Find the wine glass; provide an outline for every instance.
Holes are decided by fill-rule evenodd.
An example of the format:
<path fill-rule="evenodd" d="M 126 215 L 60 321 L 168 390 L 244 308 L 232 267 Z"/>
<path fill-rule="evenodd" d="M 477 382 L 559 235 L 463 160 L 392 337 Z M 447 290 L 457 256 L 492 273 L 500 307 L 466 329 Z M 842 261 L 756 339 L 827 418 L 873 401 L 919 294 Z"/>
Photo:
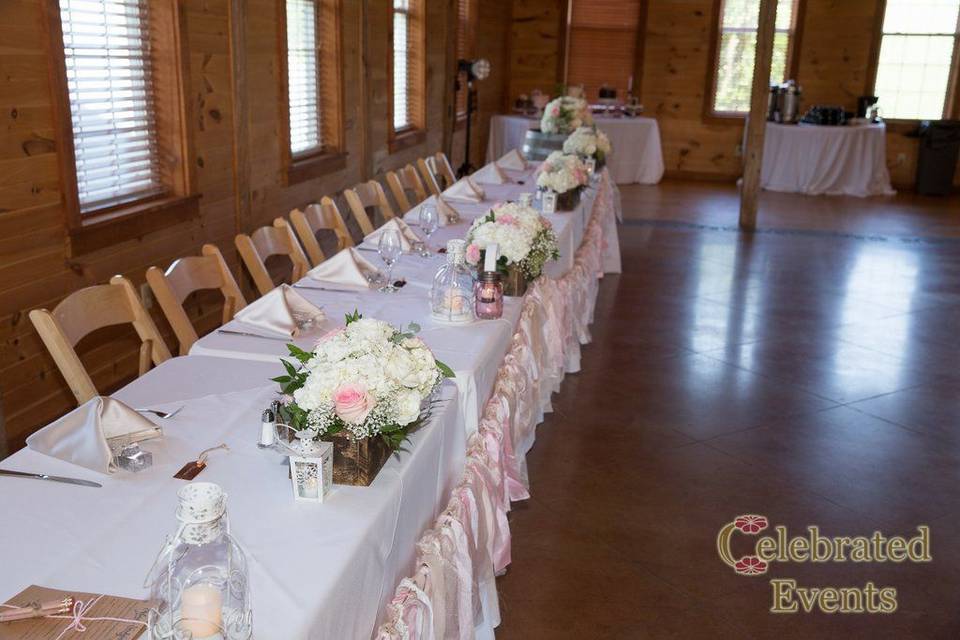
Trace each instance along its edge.
<path fill-rule="evenodd" d="M 392 270 L 394 265 L 398 260 L 402 252 L 402 248 L 400 235 L 397 230 L 390 229 L 382 231 L 378 246 L 378 251 L 381 258 L 387 266 L 386 284 L 378 289 L 382 292 L 394 292 L 398 289 L 394 285 L 392 279 Z"/>
<path fill-rule="evenodd" d="M 439 214 L 435 205 L 431 204 L 425 204 L 420 207 L 419 214 L 419 224 L 426 238 L 424 245 L 421 251 L 421 256 L 428 257 L 432 255 L 430 247 L 430 238 L 439 226 Z"/>

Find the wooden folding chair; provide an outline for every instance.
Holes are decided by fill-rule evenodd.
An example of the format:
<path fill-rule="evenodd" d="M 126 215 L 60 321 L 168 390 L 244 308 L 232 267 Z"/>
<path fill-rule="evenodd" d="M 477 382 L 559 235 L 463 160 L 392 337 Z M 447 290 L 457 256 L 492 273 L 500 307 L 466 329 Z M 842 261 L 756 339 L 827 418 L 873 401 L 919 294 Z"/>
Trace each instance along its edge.
<path fill-rule="evenodd" d="M 378 209 L 385 222 L 395 217 L 394 212 L 381 185 L 375 179 L 359 184 L 351 189 L 345 189 L 344 194 L 352 213 L 364 236 L 371 234 L 376 229 L 367 212 L 367 208 L 374 208 L 374 215 Z"/>
<path fill-rule="evenodd" d="M 413 165 L 409 164 L 395 172 L 390 170 L 386 174 L 386 179 L 397 205 L 404 213 L 409 211 L 415 206 L 427 198 L 426 190 Z M 408 196 L 408 192 L 414 195 L 413 203 Z"/>
<path fill-rule="evenodd" d="M 169 359 L 171 355 L 153 320 L 143 306 L 132 284 L 120 275 L 112 277 L 109 284 L 86 287 L 70 294 L 51 311 L 44 309 L 31 310 L 29 317 L 80 405 L 99 394 L 75 350 L 75 346 L 83 337 L 100 328 L 129 323 L 133 325 L 141 340 L 139 356 L 139 376 L 147 371 L 152 363 L 157 365 Z"/>
<path fill-rule="evenodd" d="M 260 295 L 266 294 L 276 286 L 267 270 L 265 262 L 270 256 L 283 255 L 288 257 L 292 264 L 291 283 L 302 278 L 311 267 L 290 225 L 282 218 L 276 218 L 271 226 L 265 226 L 256 230 L 251 234 L 238 234 L 235 238 L 235 243 L 245 266 L 252 277 Z"/>
<path fill-rule="evenodd" d="M 457 180 L 455 173 L 446 155 L 442 152 L 437 152 L 434 156 L 434 173 L 439 175 L 442 179 L 443 183 L 442 189 L 445 190 L 454 184 Z"/>
<path fill-rule="evenodd" d="M 442 192 L 438 178 L 435 171 L 435 163 L 432 158 L 419 158 L 417 161 L 417 168 L 423 181 L 432 195 L 439 196 Z"/>
<path fill-rule="evenodd" d="M 217 289 L 225 296 L 221 323 L 225 324 L 231 320 L 236 312 L 246 306 L 246 302 L 220 251 L 215 245 L 205 244 L 202 248 L 202 255 L 180 258 L 173 262 L 165 272 L 154 266 L 147 269 L 146 278 L 156 299 L 179 341 L 179 355 L 187 355 L 199 337 L 183 306 L 184 301 L 193 291 Z"/>
<path fill-rule="evenodd" d="M 336 204 L 331 198 L 324 196 L 319 204 L 310 204 L 302 211 L 295 209 L 290 212 L 290 220 L 313 266 L 317 265 L 324 261 L 326 257 L 320 245 L 316 235 L 319 230 L 329 230 L 335 233 L 337 240 L 337 251 L 354 245 L 344 220 Z"/>

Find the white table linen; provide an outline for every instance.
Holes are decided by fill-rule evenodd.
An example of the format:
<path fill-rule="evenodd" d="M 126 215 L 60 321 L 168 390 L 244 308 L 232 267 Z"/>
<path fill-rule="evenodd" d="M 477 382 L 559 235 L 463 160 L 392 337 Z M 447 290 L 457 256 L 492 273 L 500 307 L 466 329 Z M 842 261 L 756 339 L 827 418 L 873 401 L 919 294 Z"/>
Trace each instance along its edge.
<path fill-rule="evenodd" d="M 30 450 L 22 450 L 1 463 L 4 468 L 85 478 L 104 484 L 100 489 L 40 481 L 0 478 L 5 512 L 17 516 L 5 519 L 0 534 L 0 598 L 8 598 L 30 584 L 140 598 L 147 596 L 142 583 L 164 538 L 175 530 L 176 491 L 186 483 L 171 476 L 204 448 L 226 443 L 231 450 L 213 452 L 198 480 L 218 483 L 227 491 L 231 530 L 247 553 L 251 575 L 255 638 L 367 638 L 375 627 L 381 603 L 390 597 L 400 577 L 411 569 L 418 537 L 436 516 L 463 468 L 466 435 L 459 423 L 455 387 L 447 384 L 430 422 L 413 434 L 404 452 L 391 458 L 370 487 L 335 486 L 324 504 L 295 503 L 282 455 L 256 448 L 260 412 L 276 395 L 276 386 L 266 380 L 279 369 L 275 365 L 190 356 L 165 362 L 114 395 L 132 405 L 164 406 L 164 401 L 187 404 L 173 420 L 156 420 L 165 430 L 165 439 L 143 445 L 154 454 L 154 467 L 136 474 L 124 473 L 106 476 Z M 246 390 L 223 393 L 222 372 L 234 383 Z M 183 389 L 184 372 L 191 371 L 192 390 Z"/>
<path fill-rule="evenodd" d="M 608 135 L 613 145 L 613 153 L 606 165 L 615 184 L 657 184 L 663 177 L 664 165 L 659 128 L 656 119 L 645 117 L 628 118 L 594 117 L 599 129 Z M 486 159 L 489 163 L 512 149 L 522 148 L 527 129 L 539 127 L 540 120 L 518 115 L 495 115 L 491 117 Z"/>
<path fill-rule="evenodd" d="M 894 194 L 886 161 L 886 133 L 884 124 L 845 126 L 791 125 L 767 123 L 761 175 L 761 187 L 771 191 L 800 193 L 810 195 L 847 195 L 860 197 Z"/>

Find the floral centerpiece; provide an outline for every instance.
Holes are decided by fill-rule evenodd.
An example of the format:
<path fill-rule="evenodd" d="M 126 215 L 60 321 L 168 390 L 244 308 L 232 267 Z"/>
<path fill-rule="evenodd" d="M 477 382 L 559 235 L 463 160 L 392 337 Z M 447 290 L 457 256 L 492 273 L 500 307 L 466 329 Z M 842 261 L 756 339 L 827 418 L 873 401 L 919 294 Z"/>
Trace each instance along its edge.
<path fill-rule="evenodd" d="M 448 366 L 437 360 L 424 342 L 414 334 L 420 329 L 413 323 L 404 332 L 383 321 L 367 319 L 355 312 L 346 317 L 346 326 L 329 332 L 321 337 L 312 351 L 306 351 L 291 344 L 287 347 L 299 365 L 282 360 L 287 374 L 273 379 L 280 384 L 284 399 L 280 411 L 280 419 L 295 431 L 298 438 L 332 440 L 334 444 L 334 481 L 347 484 L 369 484 L 392 451 L 399 448 L 413 429 L 423 422 L 429 413 L 430 399 L 443 380 L 454 375 Z"/>
<path fill-rule="evenodd" d="M 582 188 L 588 183 L 589 175 L 586 166 L 577 155 L 557 151 L 550 154 L 538 169 L 537 180 L 538 188 L 552 190 L 558 194 L 557 205 L 560 210 L 573 210 L 579 201 L 579 195 Z"/>
<path fill-rule="evenodd" d="M 577 155 L 584 158 L 594 158 L 598 170 L 604 166 L 606 158 L 612 150 L 609 138 L 594 126 L 584 126 L 575 130 L 566 140 L 563 145 L 564 153 Z"/>
<path fill-rule="evenodd" d="M 497 243 L 499 254 L 497 265 L 500 272 L 506 275 L 505 288 L 506 295 L 522 295 L 528 282 L 540 276 L 547 261 L 559 258 L 557 239 L 550 222 L 532 207 L 515 202 L 496 204 L 485 216 L 475 219 L 466 236 L 467 247 L 466 256 L 467 262 L 473 265 L 480 265 L 483 261 L 485 248 L 490 244 Z"/>
<path fill-rule="evenodd" d="M 587 103 L 584 99 L 567 96 L 563 96 L 553 100 L 546 105 L 541 121 L 541 131 L 546 134 L 569 134 L 583 125 L 593 125 L 593 120 Z"/>

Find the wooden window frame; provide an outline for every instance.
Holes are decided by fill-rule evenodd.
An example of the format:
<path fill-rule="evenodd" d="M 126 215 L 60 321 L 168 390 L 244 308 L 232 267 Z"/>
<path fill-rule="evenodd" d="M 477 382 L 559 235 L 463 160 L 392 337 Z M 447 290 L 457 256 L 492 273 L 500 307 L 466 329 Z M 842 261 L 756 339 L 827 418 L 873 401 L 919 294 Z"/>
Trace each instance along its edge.
<path fill-rule="evenodd" d="M 951 68 L 945 95 L 942 119 L 953 119 L 960 118 L 960 17 L 958 17 L 958 24 L 957 31 L 954 36 L 954 45 L 951 64 Z M 886 0 L 876 0 L 876 11 L 872 39 L 864 88 L 864 95 L 874 95 L 883 35 L 883 26 L 886 8 Z M 922 119 L 884 118 L 884 122 L 888 125 L 888 130 L 898 133 L 907 133 L 913 131 Z"/>
<path fill-rule="evenodd" d="M 467 15 L 466 32 L 461 32 L 462 25 L 460 21 L 459 10 L 459 4 L 456 5 L 456 45 L 459 50 L 460 37 L 465 37 L 465 50 L 464 59 L 474 59 L 476 55 L 477 9 L 477 0 L 457 0 L 457 4 L 462 1 L 467 1 Z M 459 111 L 455 98 L 454 103 L 455 129 L 459 130 L 465 128 L 467 112 L 466 107 L 463 112 Z M 461 73 L 457 67 L 456 73 L 461 84 L 461 90 L 456 94 L 465 96 L 464 106 L 469 99 L 466 74 Z M 456 51 L 455 59 L 458 67 L 460 58 L 459 51 Z"/>
<path fill-rule="evenodd" d="M 302 182 L 342 170 L 346 167 L 348 154 L 344 150 L 344 130 L 343 109 L 344 101 L 342 43 L 342 0 L 316 0 L 320 43 L 319 56 L 325 61 L 333 59 L 334 63 L 321 65 L 319 84 L 321 96 L 320 107 L 322 114 L 322 146 L 294 154 L 290 147 L 290 130 L 287 57 L 286 0 L 277 0 L 279 95 L 279 112 L 282 173 L 286 186 Z M 324 13 L 330 13 L 329 28 L 323 29 Z"/>
<path fill-rule="evenodd" d="M 394 88 L 393 82 L 394 56 L 393 24 L 395 11 L 391 0 L 388 6 L 388 45 L 387 68 L 388 106 L 387 118 L 388 124 L 388 148 L 391 153 L 419 145 L 426 141 L 425 120 L 426 78 L 426 0 L 410 0 L 410 7 L 407 11 L 408 19 L 415 18 L 407 25 L 416 24 L 416 30 L 410 40 L 417 45 L 415 52 L 417 58 L 413 67 L 415 77 L 409 81 L 409 89 L 413 91 L 413 111 L 410 125 L 395 130 L 393 118 Z"/>
<path fill-rule="evenodd" d="M 702 116 L 704 122 L 715 124 L 732 124 L 741 125 L 748 117 L 748 112 L 731 112 L 715 111 L 713 107 L 718 78 L 720 46 L 722 30 L 722 20 L 724 0 L 713 0 L 712 29 L 709 50 L 709 66 L 705 84 Z M 806 5 L 806 0 L 791 0 L 794 4 L 794 10 L 791 17 L 791 26 L 786 63 L 787 77 L 797 79 L 799 67 L 799 54 L 802 38 Z"/>
<path fill-rule="evenodd" d="M 189 72 L 182 34 L 186 33 L 185 14 L 179 0 L 150 0 L 152 53 L 154 57 L 154 91 L 161 172 L 167 189 L 164 193 L 82 213 L 79 201 L 73 132 L 59 0 L 43 0 L 42 4 L 47 36 L 46 46 L 50 56 L 49 75 L 62 198 L 68 241 L 68 255 L 72 257 L 88 253 L 199 217 L 199 195 L 195 191 L 192 142 L 184 84 Z"/>

